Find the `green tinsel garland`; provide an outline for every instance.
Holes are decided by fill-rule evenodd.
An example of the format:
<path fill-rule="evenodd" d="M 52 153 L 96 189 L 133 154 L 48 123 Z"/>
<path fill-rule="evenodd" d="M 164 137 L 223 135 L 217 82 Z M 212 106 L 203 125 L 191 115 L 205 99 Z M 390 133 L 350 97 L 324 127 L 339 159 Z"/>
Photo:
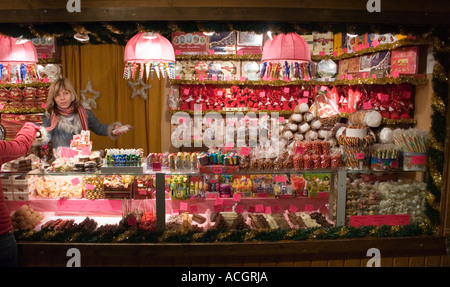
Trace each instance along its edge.
<path fill-rule="evenodd" d="M 407 237 L 414 236 L 431 235 L 433 231 L 429 226 L 418 224 L 412 224 L 401 226 L 363 226 L 359 227 L 343 226 L 328 228 L 310 228 L 294 229 L 232 230 L 214 229 L 206 231 L 197 231 L 193 230 L 187 231 L 180 230 L 156 231 L 148 231 L 134 228 L 125 230 L 119 229 L 104 231 L 88 231 L 60 230 L 56 231 L 52 230 L 42 230 L 38 231 L 26 230 L 17 231 L 15 235 L 18 241 L 30 241 L 88 243 L 195 243 L 232 242 L 273 242 L 285 240 L 293 241 L 347 239 L 355 238 L 374 237 L 380 238 L 385 237 Z"/>
<path fill-rule="evenodd" d="M 450 63 L 448 45 L 444 44 L 448 42 L 448 34 L 443 34 L 437 39 L 442 43 L 436 42 L 434 49 L 434 57 L 436 62 L 436 66 L 433 73 L 432 83 L 433 93 L 441 102 L 444 107 L 438 107 L 432 106 L 431 125 L 431 133 L 435 141 L 443 147 L 445 144 L 447 133 L 445 132 L 447 127 L 447 121 L 446 117 L 447 113 L 448 97 L 449 93 L 448 80 L 449 69 Z M 443 175 L 445 163 L 445 152 L 431 147 L 427 151 L 429 162 L 433 164 L 436 167 L 438 174 L 431 174 L 427 181 L 427 191 L 434 195 L 433 202 L 426 201 L 425 206 L 425 213 L 430 222 L 433 226 L 437 226 L 441 223 L 440 215 L 440 211 L 438 208 L 441 198 L 441 188 L 437 187 L 433 177 L 445 178 Z"/>

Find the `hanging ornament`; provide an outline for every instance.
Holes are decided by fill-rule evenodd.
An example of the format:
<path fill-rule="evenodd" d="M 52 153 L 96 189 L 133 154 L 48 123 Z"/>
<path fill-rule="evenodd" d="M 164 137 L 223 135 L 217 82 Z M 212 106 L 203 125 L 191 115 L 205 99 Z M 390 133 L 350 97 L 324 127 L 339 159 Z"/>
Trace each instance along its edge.
<path fill-rule="evenodd" d="M 82 97 L 82 102 L 86 104 L 91 108 L 95 109 L 97 108 L 97 104 L 96 101 L 100 96 L 100 92 L 94 90 L 90 81 L 90 79 L 87 84 L 85 89 L 80 91 L 81 99 Z M 93 95 L 94 96 L 90 98 L 86 98 L 88 93 Z"/>
<path fill-rule="evenodd" d="M 152 86 L 145 83 L 144 82 L 142 78 L 139 78 L 136 82 L 130 81 L 128 81 L 128 85 L 132 88 L 132 99 L 133 99 L 137 96 L 139 96 L 145 100 L 147 100 L 148 96 L 148 89 L 152 88 L 150 87 Z M 138 89 L 139 86 L 141 86 L 142 87 Z"/>
<path fill-rule="evenodd" d="M 133 67 L 131 78 L 136 79 L 134 78 L 135 72 L 135 65 L 140 65 L 142 68 L 144 63 L 146 64 L 147 72 L 148 74 L 150 67 L 145 63 L 152 63 L 150 72 L 153 77 L 153 72 L 157 73 L 158 78 L 163 77 L 175 78 L 174 68 L 175 56 L 173 47 L 169 40 L 155 32 L 140 32 L 131 38 L 127 43 L 125 48 L 124 59 L 125 65 L 132 63 Z M 143 76 L 142 70 L 139 76 Z M 130 77 L 125 78 L 130 80 Z"/>

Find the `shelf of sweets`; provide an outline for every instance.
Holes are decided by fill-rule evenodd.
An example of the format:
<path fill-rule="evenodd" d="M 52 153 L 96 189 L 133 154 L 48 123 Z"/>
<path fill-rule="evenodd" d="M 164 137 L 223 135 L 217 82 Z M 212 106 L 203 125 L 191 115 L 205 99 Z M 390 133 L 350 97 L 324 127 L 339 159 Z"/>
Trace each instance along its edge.
<path fill-rule="evenodd" d="M 350 53 L 343 53 L 339 55 L 337 51 L 333 51 L 333 55 L 313 55 L 312 58 L 313 61 L 319 61 L 325 59 L 331 59 L 335 61 L 346 59 L 363 55 L 382 51 L 386 51 L 393 50 L 397 48 L 408 46 L 421 45 L 428 45 L 433 44 L 432 39 L 424 38 L 417 38 L 413 39 L 409 38 L 398 40 L 393 43 L 380 44 L 375 47 L 369 47 L 360 49 L 357 51 Z"/>
<path fill-rule="evenodd" d="M 351 79 L 337 79 L 333 81 L 307 80 L 295 80 L 291 81 L 275 80 L 269 80 L 249 81 L 250 80 L 241 81 L 236 80 L 224 81 L 202 80 L 204 81 L 195 80 L 170 79 L 169 83 L 173 85 L 224 85 L 247 86 L 286 86 L 295 85 L 299 86 L 324 85 L 332 86 L 349 85 L 378 85 L 401 84 L 423 85 L 427 84 L 428 80 L 424 75 L 400 75 L 395 77 L 391 75 L 381 78 L 355 78 L 354 78 L 353 74 Z"/>
<path fill-rule="evenodd" d="M 352 53 L 343 53 L 339 55 L 337 51 L 333 52 L 333 55 L 312 55 L 311 58 L 314 61 L 319 61 L 325 59 L 331 59 L 335 61 L 377 52 L 382 51 L 392 50 L 400 47 L 418 45 L 429 45 L 433 43 L 432 39 L 424 38 L 405 38 L 396 41 L 392 43 L 380 44 L 374 47 L 375 46 L 360 49 Z M 198 55 L 176 55 L 176 61 L 201 60 L 206 60 L 225 61 L 229 60 L 242 61 L 256 61 L 261 60 L 262 54 L 248 55 L 226 54 L 216 54 L 210 55 L 200 54 Z"/>
<path fill-rule="evenodd" d="M 261 60 L 262 54 L 251 54 L 247 55 L 229 54 L 213 54 L 211 55 L 199 54 L 197 55 L 176 55 L 175 57 L 176 61 L 184 61 L 201 60 L 222 61 L 257 61 Z"/>
<path fill-rule="evenodd" d="M 4 83 L 0 82 L 0 88 L 13 88 L 18 87 L 16 88 L 34 87 L 49 87 L 51 83 L 49 82 L 41 82 L 23 83 Z"/>
<path fill-rule="evenodd" d="M 257 113 L 267 113 L 269 114 L 276 111 L 279 115 L 284 117 L 289 116 L 295 113 L 293 110 L 255 110 L 251 109 L 247 109 L 225 110 L 203 110 L 201 114 L 204 115 L 211 112 L 215 112 L 220 114 L 225 115 L 230 112 L 241 112 L 245 114 L 250 112 Z M 407 118 L 399 119 L 391 119 L 383 117 L 382 121 L 382 125 L 417 125 L 417 120 L 413 119 L 405 119 Z M 191 116 L 195 115 L 193 110 L 170 109 L 172 110 L 168 111 L 172 114 L 175 114 L 179 112 L 184 112 Z M 348 119 L 349 115 L 348 113 L 340 113 L 340 117 L 344 119 Z M 191 142 L 194 143 L 194 141 Z"/>

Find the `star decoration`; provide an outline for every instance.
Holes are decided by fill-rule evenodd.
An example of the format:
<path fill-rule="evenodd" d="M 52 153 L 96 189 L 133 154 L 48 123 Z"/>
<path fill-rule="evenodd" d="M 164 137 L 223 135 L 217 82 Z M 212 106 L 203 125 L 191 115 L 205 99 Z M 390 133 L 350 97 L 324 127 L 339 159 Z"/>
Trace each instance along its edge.
<path fill-rule="evenodd" d="M 96 101 L 100 96 L 100 92 L 93 90 L 92 83 L 91 85 L 90 79 L 87 84 L 85 89 L 80 91 L 80 94 L 83 102 L 87 104 L 90 108 L 96 109 L 97 108 L 97 104 Z M 88 98 L 87 99 L 87 94 L 89 93 L 95 96 Z"/>
<path fill-rule="evenodd" d="M 133 99 L 137 96 L 139 96 L 143 98 L 145 101 L 148 97 L 148 93 L 147 92 L 152 86 L 145 83 L 144 82 L 140 77 L 136 82 L 128 81 L 128 85 L 133 89 L 132 95 L 132 99 Z M 141 86 L 140 90 L 136 88 L 139 86 Z"/>

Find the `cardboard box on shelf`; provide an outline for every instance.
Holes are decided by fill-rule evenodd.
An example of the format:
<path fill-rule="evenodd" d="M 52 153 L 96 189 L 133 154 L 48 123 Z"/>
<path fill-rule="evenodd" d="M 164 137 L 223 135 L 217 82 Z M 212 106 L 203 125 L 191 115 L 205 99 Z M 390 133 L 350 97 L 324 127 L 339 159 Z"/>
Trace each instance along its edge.
<path fill-rule="evenodd" d="M 333 39 L 334 37 L 332 32 L 327 32 L 329 33 L 313 33 L 313 55 L 332 55 L 334 47 L 334 43 Z"/>
<path fill-rule="evenodd" d="M 176 55 L 177 54 L 182 54 L 180 55 L 187 54 L 185 55 L 192 54 L 208 54 L 209 42 L 208 36 L 205 35 L 201 32 L 189 33 L 177 32 L 173 32 L 172 35 L 172 44 Z"/>
<path fill-rule="evenodd" d="M 236 53 L 241 55 L 254 54 L 262 54 L 262 49 L 264 41 L 264 36 L 263 34 L 259 34 L 252 32 L 248 32 L 238 31 L 237 34 L 237 44 Z"/>
<path fill-rule="evenodd" d="M 233 32 L 226 32 L 214 33 L 214 35 L 210 36 L 209 37 L 209 49 L 214 51 L 215 54 L 235 54 L 236 52 L 236 32 L 232 31 Z"/>
<path fill-rule="evenodd" d="M 371 59 L 371 63 L 370 74 L 372 78 L 374 74 L 376 78 L 380 78 L 384 77 L 389 74 L 390 70 L 390 51 L 382 51 L 374 53 Z"/>
<path fill-rule="evenodd" d="M 401 47 L 391 51 L 391 66 L 390 73 L 392 74 L 396 73 L 401 74 L 418 74 L 418 64 L 419 46 L 409 46 L 407 47 Z"/>

